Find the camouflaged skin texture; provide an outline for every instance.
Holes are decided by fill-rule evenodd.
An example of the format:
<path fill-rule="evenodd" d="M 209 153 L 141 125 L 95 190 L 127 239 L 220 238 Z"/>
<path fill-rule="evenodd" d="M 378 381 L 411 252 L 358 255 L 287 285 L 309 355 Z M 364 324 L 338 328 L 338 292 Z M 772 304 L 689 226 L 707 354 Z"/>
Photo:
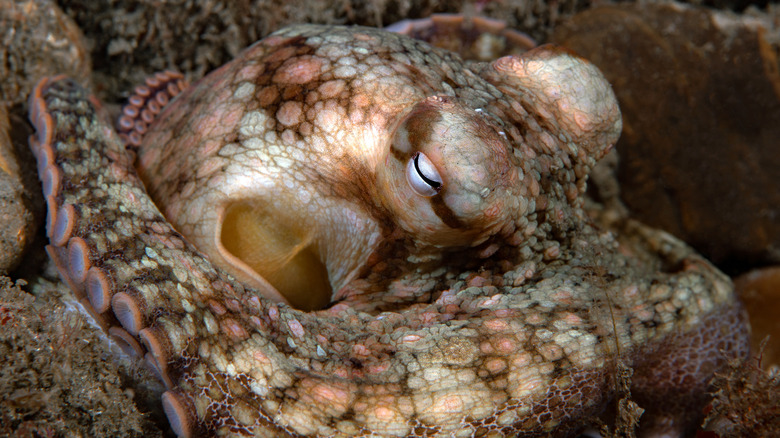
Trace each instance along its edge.
<path fill-rule="evenodd" d="M 168 388 L 162 401 L 173 429 L 179 436 L 571 436 L 590 424 L 612 400 L 618 360 L 634 368 L 632 394 L 644 409 L 641 434 L 679 436 L 698 424 L 709 378 L 730 359 L 748 355 L 746 321 L 729 279 L 676 238 L 629 221 L 610 231 L 591 223 L 581 205 L 588 171 L 616 140 L 621 120 L 611 91 L 595 67 L 556 48 L 544 48 L 487 63 L 466 63 L 455 55 L 407 38 L 373 29 L 307 25 L 280 30 L 186 90 L 154 122 L 139 152 L 139 166 L 150 187 L 144 187 L 126 150 L 97 103 L 73 81 L 60 77 L 42 81 L 31 97 L 31 119 L 38 129 L 32 140 L 48 209 L 49 252 L 64 278 L 97 319 L 129 351 L 142 356 Z M 337 219 L 300 219 L 363 254 L 334 291 L 336 301 L 322 310 L 300 311 L 269 296 L 267 284 L 246 286 L 214 265 L 165 219 L 146 192 L 152 193 L 169 216 L 185 210 L 209 218 L 213 191 L 232 192 L 226 182 L 248 168 L 263 184 L 281 182 L 308 194 Z M 396 180 L 412 150 L 428 150 L 443 174 L 442 192 L 425 199 L 410 198 Z M 469 135 L 480 132 L 472 146 L 454 150 L 477 155 L 468 163 L 461 163 L 438 138 L 454 130 Z M 199 225 L 188 215 L 168 218 L 197 239 Z M 371 233 L 349 233 L 349 219 L 362 223 Z M 470 201 L 491 208 L 476 212 L 462 207 Z M 501 177 L 482 174 L 501 168 Z M 324 265 L 341 266 L 331 258 Z"/>

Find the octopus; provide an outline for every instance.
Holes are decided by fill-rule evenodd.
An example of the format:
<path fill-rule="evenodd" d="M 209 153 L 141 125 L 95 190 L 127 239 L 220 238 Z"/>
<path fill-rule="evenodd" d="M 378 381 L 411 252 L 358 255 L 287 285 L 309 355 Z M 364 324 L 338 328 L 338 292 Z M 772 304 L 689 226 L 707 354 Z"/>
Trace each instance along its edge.
<path fill-rule="evenodd" d="M 239 57 L 186 88 L 177 75 L 163 74 L 148 84 L 145 114 L 131 119 L 130 135 L 120 139 L 99 102 L 68 77 L 42 79 L 30 97 L 30 118 L 38 132 L 31 137 L 47 207 L 48 253 L 79 300 L 128 353 L 141 357 L 166 387 L 161 402 L 173 431 L 180 437 L 213 436 L 430 437 L 575 436 L 609 413 L 618 392 L 616 377 L 622 365 L 631 368 L 631 398 L 642 407 L 641 436 L 682 436 L 695 430 L 703 414 L 709 379 L 731 360 L 747 357 L 749 327 L 729 279 L 677 238 L 628 219 L 606 225 L 586 212 L 585 191 L 589 171 L 614 145 L 621 131 L 621 115 L 610 85 L 593 65 L 559 47 L 546 46 L 487 62 L 473 62 L 415 39 L 372 28 L 301 25 L 282 29 L 246 49 Z"/>

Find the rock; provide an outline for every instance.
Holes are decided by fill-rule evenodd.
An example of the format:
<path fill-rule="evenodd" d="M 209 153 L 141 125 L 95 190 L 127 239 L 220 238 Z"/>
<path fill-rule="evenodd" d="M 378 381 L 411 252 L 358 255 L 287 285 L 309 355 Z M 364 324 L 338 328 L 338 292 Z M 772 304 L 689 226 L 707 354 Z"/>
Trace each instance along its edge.
<path fill-rule="evenodd" d="M 778 61 L 778 32 L 770 20 L 672 4 L 637 4 L 600 7 L 579 14 L 554 32 L 553 41 L 567 46 L 598 65 L 613 85 L 619 100 L 624 119 L 624 131 L 617 147 L 620 157 L 619 176 L 623 199 L 635 217 L 653 226 L 664 228 L 691 244 L 728 272 L 738 272 L 753 265 L 777 263 L 780 259 L 780 158 L 777 148 L 780 135 L 780 65 Z"/>
<path fill-rule="evenodd" d="M 780 406 L 777 402 L 780 391 L 780 374 L 777 369 L 767 370 L 760 368 L 757 360 L 751 360 L 746 363 L 733 363 L 727 373 L 717 374 L 713 380 L 714 398 L 711 404 L 705 409 L 709 411 L 703 425 L 704 431 L 697 432 L 697 437 L 725 438 L 730 437 L 780 437 Z"/>
<path fill-rule="evenodd" d="M 89 56 L 81 32 L 73 21 L 60 10 L 52 0 L 5 0 L 0 3 L 0 34 L 4 40 L 0 48 L 0 101 L 8 106 L 25 102 L 32 88 L 42 77 L 57 74 L 66 74 L 79 80 L 83 85 L 87 86 L 91 70 Z"/>
<path fill-rule="evenodd" d="M 37 225 L 32 211 L 26 199 L 20 170 L 11 140 L 9 120 L 6 108 L 0 104 L 0 274 L 7 273 L 17 266 L 27 246 L 32 240 Z"/>
<path fill-rule="evenodd" d="M 91 324 L 68 294 L 43 280 L 29 285 L 24 281 L 13 282 L 10 278 L 0 275 L 0 354 L 3 359 L 0 369 L 0 437 L 161 437 L 166 435 L 154 424 L 163 408 L 156 402 L 162 389 L 153 377 L 129 359 L 106 360 L 110 350 L 120 350 L 117 346 L 109 347 L 101 330 Z M 40 290 L 36 297 L 24 289 Z"/>
<path fill-rule="evenodd" d="M 749 314 L 751 323 L 751 342 L 753 351 L 761 352 L 762 364 L 766 367 L 774 365 L 780 367 L 780 320 L 777 316 L 780 312 L 780 266 L 776 266 L 755 270 L 740 276 L 734 280 L 735 286 Z M 762 342 L 769 335 L 768 340 L 762 351 L 760 347 Z"/>

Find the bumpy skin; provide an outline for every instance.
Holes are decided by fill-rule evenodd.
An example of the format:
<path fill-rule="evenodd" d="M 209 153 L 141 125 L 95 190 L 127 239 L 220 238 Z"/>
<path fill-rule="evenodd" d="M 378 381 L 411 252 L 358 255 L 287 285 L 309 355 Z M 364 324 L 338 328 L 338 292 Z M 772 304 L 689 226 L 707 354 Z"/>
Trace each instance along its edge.
<path fill-rule="evenodd" d="M 283 215 L 282 225 L 302 221 L 317 233 L 316 254 L 329 272 L 336 302 L 323 310 L 304 312 L 282 303 L 269 283 L 250 278 L 259 289 L 247 286 L 215 267 L 168 223 L 147 195 L 122 144 L 97 105 L 74 82 L 59 77 L 43 81 L 31 98 L 31 119 L 39 131 L 32 140 L 49 209 L 50 252 L 66 280 L 106 327 L 131 351 L 142 353 L 169 388 L 162 399 L 173 428 L 179 435 L 338 436 L 564 436 L 575 434 L 605 409 L 613 395 L 615 364 L 620 360 L 634 368 L 633 396 L 645 409 L 643 433 L 683 434 L 697 423 L 709 377 L 729 359 L 747 355 L 747 326 L 729 279 L 675 238 L 629 221 L 614 233 L 597 227 L 586 218 L 581 201 L 588 169 L 613 145 L 620 128 L 620 115 L 608 84 L 590 64 L 551 47 L 487 63 L 472 63 L 408 38 L 368 28 L 301 26 L 278 31 L 183 93 L 163 112 L 140 148 L 138 165 L 151 193 L 187 238 L 214 246 L 220 206 L 234 194 L 256 209 Z M 415 151 L 425 151 L 442 176 L 442 190 L 431 198 L 408 191 L 405 166 Z"/>

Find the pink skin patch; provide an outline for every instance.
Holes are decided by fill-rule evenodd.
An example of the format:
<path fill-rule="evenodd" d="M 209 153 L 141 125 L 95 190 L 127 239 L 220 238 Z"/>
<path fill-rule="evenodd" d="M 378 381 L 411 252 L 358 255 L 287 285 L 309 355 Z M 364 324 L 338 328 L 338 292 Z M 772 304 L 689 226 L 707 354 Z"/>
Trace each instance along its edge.
<path fill-rule="evenodd" d="M 278 122 L 287 127 L 299 124 L 301 122 L 302 106 L 300 102 L 286 102 L 281 105 L 276 115 Z"/>
<path fill-rule="evenodd" d="M 248 338 L 248 332 L 235 320 L 231 318 L 227 318 L 219 322 L 223 332 L 231 338 L 239 341 Z"/>
<path fill-rule="evenodd" d="M 284 63 L 274 75 L 273 81 L 278 83 L 295 84 L 303 84 L 311 82 L 319 77 L 323 61 L 317 58 L 309 57 L 301 57 L 299 58 L 293 58 Z"/>
<path fill-rule="evenodd" d="M 500 319 L 490 319 L 483 323 L 484 326 L 492 331 L 497 332 L 501 332 L 506 330 L 510 327 L 506 320 Z"/>
<path fill-rule="evenodd" d="M 291 333 L 297 338 L 303 338 L 305 334 L 305 331 L 303 327 L 299 321 L 295 320 L 291 320 L 287 323 Z"/>
<path fill-rule="evenodd" d="M 351 397 L 350 391 L 344 388 L 340 388 L 335 384 L 324 384 L 315 380 L 308 379 L 301 382 L 302 386 L 307 388 L 309 397 L 316 403 L 329 406 L 337 411 L 342 412 L 348 408 Z"/>

